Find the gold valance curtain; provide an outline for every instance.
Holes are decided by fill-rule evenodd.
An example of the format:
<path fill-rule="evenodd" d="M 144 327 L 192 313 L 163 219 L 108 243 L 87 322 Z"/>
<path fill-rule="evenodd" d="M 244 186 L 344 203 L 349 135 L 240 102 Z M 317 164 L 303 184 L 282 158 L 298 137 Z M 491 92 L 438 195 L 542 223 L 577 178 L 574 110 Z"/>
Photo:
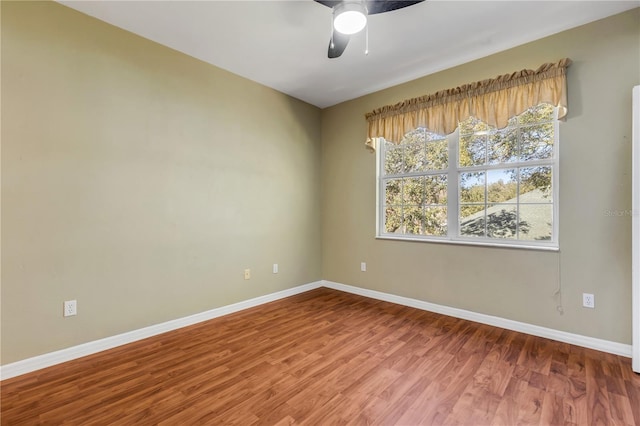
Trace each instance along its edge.
<path fill-rule="evenodd" d="M 419 127 L 424 127 L 435 133 L 450 134 L 458 127 L 458 123 L 472 116 L 498 128 L 506 127 L 509 119 L 540 103 L 548 103 L 559 107 L 558 118 L 563 118 L 567 113 L 566 69 L 571 63 L 571 59 L 566 58 L 554 63 L 543 64 L 536 70 L 524 70 L 438 92 L 433 94 L 407 100 L 394 105 L 385 106 L 365 115 L 368 122 L 368 139 L 365 146 L 375 150 L 375 139 L 381 137 L 393 143 L 399 143 L 405 134 Z"/>

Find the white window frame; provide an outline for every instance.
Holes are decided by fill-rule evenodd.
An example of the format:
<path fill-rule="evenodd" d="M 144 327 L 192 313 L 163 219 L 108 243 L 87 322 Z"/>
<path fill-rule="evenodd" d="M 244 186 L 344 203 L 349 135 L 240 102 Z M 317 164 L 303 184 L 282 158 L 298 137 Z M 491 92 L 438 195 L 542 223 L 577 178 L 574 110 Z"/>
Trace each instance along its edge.
<path fill-rule="evenodd" d="M 446 137 L 448 144 L 448 168 L 440 171 L 429 171 L 424 174 L 447 174 L 447 236 L 434 236 L 384 233 L 385 218 L 385 203 L 383 166 L 382 162 L 386 149 L 384 139 L 380 138 L 376 152 L 376 238 L 386 240 L 400 240 L 482 246 L 558 251 L 559 247 L 559 120 L 557 119 L 558 109 L 554 108 L 553 124 L 554 128 L 553 159 L 539 160 L 467 167 L 458 167 L 459 128 Z M 532 241 L 479 237 L 465 237 L 459 236 L 459 211 L 460 205 L 458 196 L 460 173 L 537 166 L 552 166 L 552 174 L 553 218 L 551 240 Z"/>

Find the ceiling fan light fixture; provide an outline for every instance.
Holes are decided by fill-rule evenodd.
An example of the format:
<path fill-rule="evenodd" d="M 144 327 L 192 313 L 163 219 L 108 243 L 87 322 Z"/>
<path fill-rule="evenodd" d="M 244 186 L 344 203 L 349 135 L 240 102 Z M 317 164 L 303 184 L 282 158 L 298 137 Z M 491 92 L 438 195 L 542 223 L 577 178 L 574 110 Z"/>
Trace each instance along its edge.
<path fill-rule="evenodd" d="M 345 1 L 334 8 L 334 20 L 333 22 L 335 30 L 343 34 L 350 35 L 355 34 L 362 30 L 366 26 L 367 20 L 367 10 L 363 3 L 359 2 L 351 2 Z"/>

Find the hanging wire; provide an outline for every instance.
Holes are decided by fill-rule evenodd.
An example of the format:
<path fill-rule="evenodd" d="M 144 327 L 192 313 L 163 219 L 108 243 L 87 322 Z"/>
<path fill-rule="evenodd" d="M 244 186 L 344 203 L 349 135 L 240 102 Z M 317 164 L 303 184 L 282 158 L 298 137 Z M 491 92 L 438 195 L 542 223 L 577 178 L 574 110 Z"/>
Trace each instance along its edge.
<path fill-rule="evenodd" d="M 558 251 L 557 262 L 557 267 L 558 285 L 554 295 L 557 299 L 557 303 L 556 308 L 560 315 L 564 315 L 564 309 L 562 303 L 562 289 L 561 282 L 562 284 L 561 275 L 561 255 Z"/>
<path fill-rule="evenodd" d="M 333 36 L 334 32 L 333 28 L 334 16 L 334 12 L 332 11 L 330 22 L 331 23 L 330 28 L 330 46 L 332 50 L 335 46 L 334 45 L 334 40 Z"/>
<path fill-rule="evenodd" d="M 369 40 L 368 23 L 368 19 L 367 22 L 365 25 L 365 55 L 368 55 L 369 51 Z"/>

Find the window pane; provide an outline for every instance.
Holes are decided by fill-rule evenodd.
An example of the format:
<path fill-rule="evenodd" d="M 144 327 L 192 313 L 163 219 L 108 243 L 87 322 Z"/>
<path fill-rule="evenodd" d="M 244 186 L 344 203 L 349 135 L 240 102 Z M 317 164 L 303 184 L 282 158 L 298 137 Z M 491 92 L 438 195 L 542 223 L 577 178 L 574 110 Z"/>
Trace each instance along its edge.
<path fill-rule="evenodd" d="M 425 229 L 425 234 L 435 236 L 446 236 L 447 232 L 447 207 L 426 207 L 424 215 Z"/>
<path fill-rule="evenodd" d="M 474 117 L 469 117 L 469 118 L 459 123 L 459 129 L 461 135 L 466 135 L 478 132 L 486 132 L 489 130 L 489 126 L 485 123 L 478 119 Z"/>
<path fill-rule="evenodd" d="M 553 198 L 552 193 L 552 170 L 551 166 L 542 166 L 538 167 L 520 168 L 520 203 L 551 203 Z"/>
<path fill-rule="evenodd" d="M 518 144 L 517 133 L 517 129 L 509 128 L 493 132 L 489 135 L 488 148 L 488 160 L 489 164 L 497 164 L 517 161 Z"/>
<path fill-rule="evenodd" d="M 546 121 L 553 121 L 554 108 L 552 105 L 546 104 L 541 104 L 530 108 L 518 117 L 518 120 L 521 125 L 536 123 Z"/>
<path fill-rule="evenodd" d="M 386 141 L 385 146 L 384 171 L 385 175 L 392 175 L 402 173 L 402 148 Z"/>
<path fill-rule="evenodd" d="M 485 164 L 486 158 L 486 143 L 487 135 L 469 135 L 460 137 L 459 160 L 460 167 L 465 167 Z"/>
<path fill-rule="evenodd" d="M 467 236 L 486 237 L 486 226 L 484 204 L 481 205 L 468 205 L 460 206 L 460 211 L 459 218 L 460 224 L 459 231 L 461 236 Z"/>
<path fill-rule="evenodd" d="M 402 217 L 402 211 L 401 207 L 395 207 L 387 206 L 385 209 L 385 233 L 401 233 Z"/>
<path fill-rule="evenodd" d="M 550 240 L 552 236 L 553 222 L 553 204 L 521 204 L 519 208 L 520 231 L 519 235 L 519 239 L 532 241 L 537 240 Z"/>
<path fill-rule="evenodd" d="M 415 205 L 422 205 L 424 201 L 425 195 L 425 188 L 424 177 L 417 177 L 413 178 L 403 178 L 403 204 L 406 205 L 410 204 Z"/>
<path fill-rule="evenodd" d="M 517 202 L 516 194 L 517 192 L 517 169 L 500 169 L 498 170 L 491 170 L 487 172 L 487 194 L 488 202 L 492 203 L 513 202 Z"/>
<path fill-rule="evenodd" d="M 427 161 L 428 169 L 433 170 L 440 170 L 448 168 L 448 144 L 447 140 L 440 140 L 438 141 L 428 142 L 426 145 L 426 157 Z"/>
<path fill-rule="evenodd" d="M 402 145 L 418 143 L 423 143 L 425 140 L 425 132 L 424 128 L 419 128 L 406 133 L 401 141 Z"/>
<path fill-rule="evenodd" d="M 488 207 L 486 211 L 487 223 L 487 236 L 490 238 L 516 239 L 517 233 L 517 210 L 516 205 L 510 204 L 493 204 Z"/>
<path fill-rule="evenodd" d="M 434 204 L 447 205 L 447 175 L 433 175 L 431 176 L 426 176 L 425 179 L 426 184 L 425 199 L 425 204 Z"/>
<path fill-rule="evenodd" d="M 422 234 L 423 226 L 423 208 L 419 206 L 404 206 L 403 224 L 404 230 L 406 234 Z"/>
<path fill-rule="evenodd" d="M 553 134 L 554 128 L 553 123 L 545 123 L 545 124 L 529 126 L 521 128 L 521 161 L 540 160 L 551 158 L 553 157 Z"/>
<path fill-rule="evenodd" d="M 391 179 L 385 181 L 385 201 L 386 205 L 402 205 L 401 190 L 401 179 Z"/>
<path fill-rule="evenodd" d="M 424 171 L 427 167 L 427 160 L 425 150 L 425 143 L 413 143 L 415 144 L 404 145 L 404 172 L 406 173 Z"/>
<path fill-rule="evenodd" d="M 428 130 L 425 130 L 425 140 L 428 141 L 441 141 L 446 140 L 447 136 L 435 133 Z"/>
<path fill-rule="evenodd" d="M 472 173 L 460 173 L 460 203 L 485 203 L 485 172 L 474 172 Z"/>

